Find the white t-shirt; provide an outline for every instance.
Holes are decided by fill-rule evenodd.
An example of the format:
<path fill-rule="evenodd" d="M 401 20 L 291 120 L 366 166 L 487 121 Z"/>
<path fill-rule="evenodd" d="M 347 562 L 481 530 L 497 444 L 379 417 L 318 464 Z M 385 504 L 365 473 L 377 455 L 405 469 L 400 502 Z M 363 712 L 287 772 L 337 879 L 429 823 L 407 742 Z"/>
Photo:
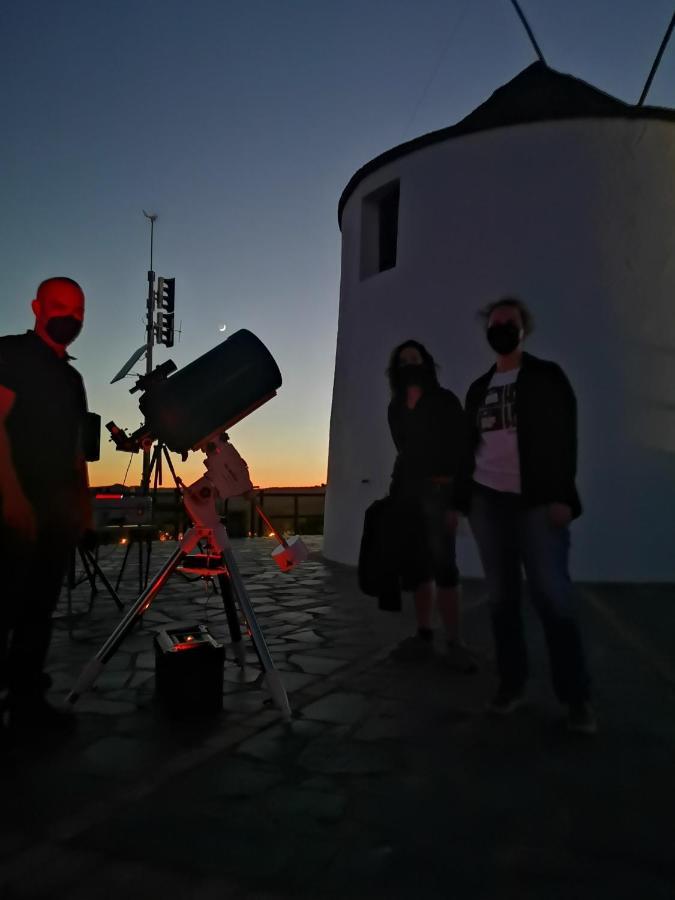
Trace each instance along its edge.
<path fill-rule="evenodd" d="M 476 463 L 473 477 L 476 482 L 498 491 L 516 493 L 521 493 L 521 483 L 516 416 L 516 384 L 519 368 L 502 373 L 495 372 L 478 412 L 478 426 L 481 433 L 481 439 L 476 454 Z"/>

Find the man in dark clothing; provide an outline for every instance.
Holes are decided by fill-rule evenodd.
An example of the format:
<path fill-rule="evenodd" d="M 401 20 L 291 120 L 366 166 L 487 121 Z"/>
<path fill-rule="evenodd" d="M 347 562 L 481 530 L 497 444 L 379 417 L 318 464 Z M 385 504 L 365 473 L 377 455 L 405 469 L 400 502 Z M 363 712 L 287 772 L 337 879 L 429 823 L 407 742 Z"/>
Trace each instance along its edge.
<path fill-rule="evenodd" d="M 521 568 L 525 569 L 530 595 L 543 624 L 550 660 L 553 684 L 558 699 L 569 708 L 568 727 L 575 732 L 592 733 L 597 729 L 590 702 L 589 679 L 581 637 L 575 614 L 575 594 L 568 571 L 571 521 L 582 512 L 575 484 L 577 456 L 576 398 L 560 366 L 522 352 L 522 339 L 531 331 L 531 316 L 522 302 L 508 297 L 492 305 L 485 311 L 487 339 L 497 356 L 497 364 L 470 386 L 464 407 L 470 437 L 455 491 L 456 504 L 467 513 L 478 545 L 488 586 L 500 684 L 489 710 L 497 714 L 508 714 L 524 702 L 524 689 L 527 678 L 527 657 L 520 612 Z"/>
<path fill-rule="evenodd" d="M 10 725 L 22 728 L 64 728 L 71 720 L 44 700 L 50 682 L 43 670 L 51 636 L 51 620 L 71 554 L 82 531 L 90 525 L 87 475 L 82 443 L 87 404 L 82 378 L 70 364 L 66 348 L 80 332 L 84 315 L 84 296 L 80 286 L 69 278 L 50 278 L 41 284 L 31 306 L 36 317 L 34 331 L 0 338 L 0 567 L 4 588 L 0 602 L 0 681 Z"/>

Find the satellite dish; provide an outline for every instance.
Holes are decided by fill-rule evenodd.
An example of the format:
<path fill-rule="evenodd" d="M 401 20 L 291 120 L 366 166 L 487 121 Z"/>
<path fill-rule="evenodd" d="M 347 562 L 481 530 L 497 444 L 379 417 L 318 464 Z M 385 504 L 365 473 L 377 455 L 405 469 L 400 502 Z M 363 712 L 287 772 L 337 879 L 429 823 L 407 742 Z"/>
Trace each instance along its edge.
<path fill-rule="evenodd" d="M 137 351 L 136 350 L 125 364 L 110 382 L 112 384 L 124 378 L 129 373 L 131 369 L 146 351 L 146 345 L 144 343 Z"/>

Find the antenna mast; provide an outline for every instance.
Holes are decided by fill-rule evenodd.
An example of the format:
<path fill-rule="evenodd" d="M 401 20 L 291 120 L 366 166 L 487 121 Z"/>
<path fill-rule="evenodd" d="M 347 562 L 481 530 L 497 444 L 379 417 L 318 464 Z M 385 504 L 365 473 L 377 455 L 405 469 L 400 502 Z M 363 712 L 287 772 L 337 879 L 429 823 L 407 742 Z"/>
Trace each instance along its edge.
<path fill-rule="evenodd" d="M 675 26 L 675 12 L 674 12 L 658 51 L 637 105 L 642 106 L 651 86 L 653 80 L 672 33 Z"/>
<path fill-rule="evenodd" d="M 150 266 L 147 274 L 148 284 L 147 307 L 146 352 L 146 375 L 150 375 L 152 371 L 153 357 L 152 349 L 154 344 L 155 332 L 154 321 L 155 299 L 155 274 L 153 266 L 154 224 L 158 217 L 156 213 L 149 213 L 143 210 L 143 214 L 150 221 Z M 150 465 L 150 447 L 143 449 L 143 484 L 146 483 Z"/>
<path fill-rule="evenodd" d="M 545 65 L 547 64 L 542 52 L 535 38 L 531 28 L 517 0 L 510 0 L 525 30 L 539 60 Z"/>

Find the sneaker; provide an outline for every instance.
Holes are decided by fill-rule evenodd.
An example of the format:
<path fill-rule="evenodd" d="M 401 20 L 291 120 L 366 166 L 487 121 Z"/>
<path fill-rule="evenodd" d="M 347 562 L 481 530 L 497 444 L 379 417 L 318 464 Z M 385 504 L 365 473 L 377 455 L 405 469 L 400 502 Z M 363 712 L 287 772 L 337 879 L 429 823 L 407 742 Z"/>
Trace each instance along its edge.
<path fill-rule="evenodd" d="M 526 698 L 523 690 L 515 692 L 500 688 L 493 699 L 487 706 L 487 710 L 490 714 L 500 716 L 506 716 L 511 714 L 526 703 Z"/>
<path fill-rule="evenodd" d="M 399 662 L 421 662 L 430 659 L 434 654 L 433 640 L 425 639 L 416 634 L 405 639 L 392 651 L 391 658 Z"/>
<path fill-rule="evenodd" d="M 12 730 L 25 733 L 44 732 L 67 734 L 73 731 L 76 726 L 76 717 L 69 709 L 53 707 L 43 696 L 38 698 L 24 699 L 13 698 L 9 706 L 9 725 Z"/>
<path fill-rule="evenodd" d="M 567 727 L 570 732 L 588 735 L 593 735 L 597 733 L 597 722 L 595 714 L 591 705 L 587 702 L 576 704 L 571 704 L 569 707 L 567 721 Z"/>
<path fill-rule="evenodd" d="M 464 645 L 460 643 L 447 642 L 446 665 L 453 671 L 462 674 L 475 674 L 478 670 L 478 664 L 475 655 Z"/>

